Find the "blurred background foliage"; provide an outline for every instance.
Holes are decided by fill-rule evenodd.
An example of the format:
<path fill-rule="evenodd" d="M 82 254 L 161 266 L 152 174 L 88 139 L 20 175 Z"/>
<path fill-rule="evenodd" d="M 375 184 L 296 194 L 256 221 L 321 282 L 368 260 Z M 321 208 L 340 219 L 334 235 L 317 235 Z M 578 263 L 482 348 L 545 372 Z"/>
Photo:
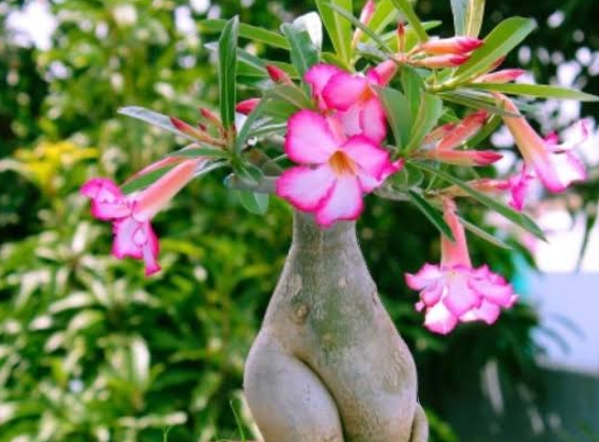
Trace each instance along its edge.
<path fill-rule="evenodd" d="M 49 7 L 57 22 L 48 48 L 30 46 L 11 28 L 9 15 L 18 14 L 28 2 L 5 0 L 0 6 L 0 442 L 162 441 L 167 431 L 170 441 L 185 442 L 241 438 L 232 407 L 238 410 L 243 431 L 251 436 L 252 423 L 241 399 L 243 363 L 281 269 L 290 240 L 290 208 L 275 200 L 264 217 L 249 215 L 222 186 L 224 175 L 214 174 L 192 183 L 175 199 L 169 211 L 156 217 L 156 228 L 162 238 L 161 261 L 164 271 L 146 280 L 141 264 L 110 257 L 110 228 L 91 219 L 87 202 L 77 194 L 79 186 L 91 176 L 109 176 L 119 181 L 179 145 L 179 140 L 115 113 L 121 105 L 139 105 L 194 121 L 199 107 L 216 105 L 215 63 L 203 44 L 217 37 L 200 35 L 197 20 L 240 14 L 243 21 L 271 28 L 313 8 L 311 1 L 210 0 L 67 0 L 38 3 Z M 448 398 L 478 377 L 483 367 L 495 363 L 509 385 L 535 387 L 535 355 L 540 351 L 530 338 L 537 321 L 534 311 L 524 303 L 504 314 L 495 327 L 463 326 L 449 338 L 434 337 L 421 326 L 422 317 L 413 310 L 416 294 L 406 289 L 402 275 L 438 258 L 438 234 L 414 208 L 369 198 L 367 213 L 359 222 L 362 247 L 385 304 L 414 353 L 420 372 L 420 399 L 427 408 L 435 441 L 460 441 L 445 420 Z M 505 64 L 524 64 L 541 83 L 553 80 L 561 63 L 578 60 L 579 68 L 573 84 L 599 94 L 599 56 L 586 57 L 599 49 L 599 29 L 594 26 L 598 4 L 584 0 L 530 2 L 490 0 L 483 34 L 504 17 L 515 14 L 535 17 L 541 26 L 524 48 Z M 475 263 L 489 262 L 495 270 L 514 276 L 514 255 L 532 262 L 522 246 L 513 254 L 471 238 Z M 440 35 L 452 35 L 449 1 L 419 1 L 422 16 L 444 20 Z M 576 188 L 585 203 L 596 202 L 596 184 Z M 485 214 L 472 207 L 468 217 L 482 223 Z M 263 55 L 268 48 L 253 45 L 251 50 Z"/>

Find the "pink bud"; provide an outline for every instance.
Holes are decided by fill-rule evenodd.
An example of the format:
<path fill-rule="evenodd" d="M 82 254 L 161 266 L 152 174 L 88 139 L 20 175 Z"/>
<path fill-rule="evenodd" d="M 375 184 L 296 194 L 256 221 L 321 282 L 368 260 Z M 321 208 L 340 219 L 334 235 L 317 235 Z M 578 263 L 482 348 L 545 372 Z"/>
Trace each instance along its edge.
<path fill-rule="evenodd" d="M 423 143 L 424 145 L 436 142 L 450 134 L 457 126 L 455 123 L 447 123 L 447 124 L 440 126 L 436 128 L 428 134 L 426 136 Z"/>
<path fill-rule="evenodd" d="M 438 69 L 455 67 L 459 66 L 468 61 L 469 57 L 470 56 L 464 55 L 444 54 L 446 55 L 438 55 L 429 57 L 422 59 L 410 61 L 414 65 L 431 69 Z"/>
<path fill-rule="evenodd" d="M 200 129 L 194 127 L 177 118 L 173 117 L 169 117 L 171 122 L 176 129 L 182 133 L 203 142 L 214 145 L 218 146 L 222 146 L 222 142 L 212 137 L 204 131 Z"/>
<path fill-rule="evenodd" d="M 359 19 L 360 23 L 364 25 L 368 25 L 374 14 L 376 8 L 375 4 L 373 0 L 367 0 L 367 1 L 362 10 Z M 358 43 L 362 37 L 363 33 L 361 29 L 357 28 L 353 34 L 352 43 L 352 47 L 356 47 Z"/>
<path fill-rule="evenodd" d="M 436 55 L 451 54 L 466 54 L 478 48 L 483 44 L 483 40 L 467 37 L 452 37 L 454 38 L 440 39 L 432 39 L 424 43 L 420 47 L 420 49 L 428 54 Z"/>
<path fill-rule="evenodd" d="M 267 65 L 266 68 L 269 75 L 272 81 L 276 83 L 281 84 L 293 85 L 293 82 L 287 73 L 281 69 L 273 65 Z"/>
<path fill-rule="evenodd" d="M 483 75 L 475 79 L 475 83 L 507 83 L 513 81 L 525 73 L 526 71 L 522 69 L 506 69 L 494 72 Z"/>
<path fill-rule="evenodd" d="M 386 60 L 372 69 L 376 74 L 377 84 L 383 86 L 387 85 L 395 75 L 397 72 L 398 67 L 396 62 L 392 60 Z"/>
<path fill-rule="evenodd" d="M 239 102 L 236 106 L 236 111 L 244 115 L 249 115 L 256 107 L 259 104 L 260 100 L 259 98 L 252 98 Z"/>
<path fill-rule="evenodd" d="M 199 110 L 202 117 L 207 120 L 210 124 L 216 126 L 214 127 L 222 128 L 222 124 L 219 118 L 213 112 L 206 108 L 200 108 Z"/>
<path fill-rule="evenodd" d="M 398 22 L 397 31 L 398 43 L 399 53 L 404 53 L 405 51 L 405 26 L 402 20 Z"/>
<path fill-rule="evenodd" d="M 439 142 L 436 148 L 440 150 L 448 150 L 453 149 L 466 141 L 476 133 L 484 124 L 488 115 L 486 111 L 477 111 L 468 116 Z"/>

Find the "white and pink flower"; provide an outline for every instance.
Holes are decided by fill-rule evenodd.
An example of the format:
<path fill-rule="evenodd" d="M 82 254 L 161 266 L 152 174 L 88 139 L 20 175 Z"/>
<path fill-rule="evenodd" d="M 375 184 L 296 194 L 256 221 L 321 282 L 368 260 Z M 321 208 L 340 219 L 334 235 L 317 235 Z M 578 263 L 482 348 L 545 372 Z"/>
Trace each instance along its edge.
<path fill-rule="evenodd" d="M 362 135 L 346 136 L 339 121 L 333 117 L 326 117 L 310 110 L 302 110 L 293 115 L 289 120 L 284 149 L 289 158 L 300 165 L 285 171 L 276 182 L 276 193 L 300 210 L 314 213 L 316 221 L 320 226 L 329 226 L 338 220 L 352 220 L 358 218 L 363 209 L 363 195 L 379 187 L 388 176 L 400 169 L 403 164 L 399 161 L 392 164 L 388 153 L 367 137 Z"/>
<path fill-rule="evenodd" d="M 527 166 L 533 170 L 547 189 L 551 192 L 562 192 L 574 182 L 586 180 L 587 174 L 584 165 L 577 155 L 571 151 L 574 147 L 584 141 L 588 133 L 585 123 L 581 124 L 582 134 L 580 140 L 562 145 L 557 145 L 556 136 L 550 135 L 547 139 L 543 139 L 530 125 L 524 117 L 504 115 L 503 120 L 514 138 Z M 516 105 L 504 95 L 497 93 L 495 95 L 499 106 L 511 113 L 520 114 Z"/>
<path fill-rule="evenodd" d="M 418 311 L 425 311 L 425 327 L 436 333 L 446 334 L 452 331 L 459 322 L 483 321 L 490 325 L 496 321 L 502 308 L 509 308 L 518 300 L 510 284 L 502 277 L 490 271 L 486 265 L 476 268 L 472 266 L 467 246 L 464 228 L 457 217 L 455 203 L 447 198 L 444 202 L 444 217 L 454 236 L 454 242 L 443 235 L 441 239 L 442 256 L 440 265 L 425 264 L 423 268 L 415 274 L 405 274 L 408 287 L 420 291 L 420 301 L 415 305 Z"/>
<path fill-rule="evenodd" d="M 205 160 L 196 159 L 182 161 L 158 180 L 143 191 L 129 195 L 124 195 L 119 187 L 112 180 L 103 178 L 92 178 L 81 187 L 81 193 L 92 200 L 91 209 L 92 215 L 101 220 L 112 221 L 113 227 L 114 239 L 112 251 L 113 255 L 120 259 L 128 256 L 137 259 L 143 259 L 145 263 L 145 272 L 148 276 L 161 270 L 157 260 L 159 245 L 157 237 L 150 223 L 151 218 L 168 203 L 173 196 L 192 178 L 198 163 Z M 152 166 L 145 169 L 149 171 Z"/>
<path fill-rule="evenodd" d="M 313 96 L 320 110 L 324 112 L 333 111 L 342 123 L 346 136 L 363 135 L 378 143 L 382 142 L 385 138 L 387 133 L 385 112 L 374 87 L 387 85 L 397 71 L 397 66 L 394 61 L 388 60 L 369 70 L 365 76 L 357 74 L 351 74 L 331 65 L 321 63 L 311 68 L 305 75 L 305 81 L 311 85 Z"/>

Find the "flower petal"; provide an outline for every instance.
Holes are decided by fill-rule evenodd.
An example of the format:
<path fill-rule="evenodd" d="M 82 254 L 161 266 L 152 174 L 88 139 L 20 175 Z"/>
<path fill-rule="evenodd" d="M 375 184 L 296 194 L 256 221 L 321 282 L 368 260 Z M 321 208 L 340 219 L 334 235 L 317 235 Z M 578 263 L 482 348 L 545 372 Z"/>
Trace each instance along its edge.
<path fill-rule="evenodd" d="M 366 78 L 350 74 L 342 71 L 330 78 L 322 93 L 324 101 L 330 108 L 342 111 L 346 111 L 362 99 L 365 94 L 369 89 L 369 85 Z"/>
<path fill-rule="evenodd" d="M 309 212 L 314 211 L 331 192 L 335 181 L 335 175 L 328 165 L 324 165 L 313 169 L 306 167 L 295 167 L 287 170 L 276 180 L 276 194 L 285 199 L 286 199 L 298 209 Z"/>
<path fill-rule="evenodd" d="M 144 224 L 149 224 L 149 221 L 140 222 L 132 217 L 128 217 L 114 221 L 113 226 L 114 239 L 112 253 L 116 257 L 120 259 L 128 256 L 139 259 L 143 258 L 142 244 L 140 244 L 140 235 L 144 235 Z"/>
<path fill-rule="evenodd" d="M 457 318 L 473 308 L 478 308 L 482 301 L 482 297 L 475 291 L 471 289 L 468 283 L 470 278 L 473 277 L 465 270 L 451 270 L 457 272 L 457 274 L 448 277 L 447 286 L 447 292 L 442 301 L 445 305 Z"/>
<path fill-rule="evenodd" d="M 376 143 L 381 143 L 385 140 L 387 132 L 386 119 L 386 115 L 383 107 L 378 97 L 374 96 L 363 103 L 361 107 L 360 120 L 360 124 L 362 128 L 362 134 L 374 141 Z"/>
<path fill-rule="evenodd" d="M 326 85 L 333 76 L 344 71 L 333 65 L 323 63 L 319 63 L 310 68 L 305 74 L 304 79 L 307 83 L 311 85 L 313 97 L 324 105 L 322 98 L 322 92 Z"/>
<path fill-rule="evenodd" d="M 85 183 L 81 188 L 80 193 L 92 199 L 91 211 L 93 216 L 101 220 L 107 220 L 116 219 L 128 216 L 131 212 L 131 204 L 123 194 L 118 186 L 111 179 L 97 178 L 93 178 Z"/>
<path fill-rule="evenodd" d="M 460 317 L 460 321 L 465 322 L 469 322 L 481 320 L 490 325 L 494 323 L 498 319 L 501 310 L 499 306 L 487 301 L 483 301 L 479 308 L 470 310 Z"/>
<path fill-rule="evenodd" d="M 289 158 L 298 163 L 303 164 L 321 164 L 327 161 L 337 147 L 337 143 L 328 123 L 326 119 L 318 113 L 308 110 L 303 110 L 296 113 L 289 119 L 284 148 Z"/>
<path fill-rule="evenodd" d="M 364 136 L 354 136 L 347 141 L 341 148 L 365 173 L 378 179 L 380 178 L 390 164 L 388 152 L 380 148 L 368 138 Z"/>
<path fill-rule="evenodd" d="M 358 180 L 355 176 L 348 175 L 344 175 L 337 178 L 329 196 L 323 200 L 316 213 L 316 222 L 322 226 L 329 226 L 339 220 L 353 220 L 358 218 L 363 209 L 363 203 L 362 192 Z"/>
<path fill-rule="evenodd" d="M 407 273 L 405 275 L 406 284 L 412 289 L 418 291 L 430 286 L 438 281 L 443 277 L 443 273 L 438 265 L 433 265 L 426 262 L 423 267 L 415 274 L 411 274 Z"/>
<path fill-rule="evenodd" d="M 429 307 L 425 315 L 425 319 L 424 326 L 434 333 L 445 335 L 452 331 L 455 327 L 457 323 L 457 317 L 450 312 L 441 302 L 432 307 Z"/>

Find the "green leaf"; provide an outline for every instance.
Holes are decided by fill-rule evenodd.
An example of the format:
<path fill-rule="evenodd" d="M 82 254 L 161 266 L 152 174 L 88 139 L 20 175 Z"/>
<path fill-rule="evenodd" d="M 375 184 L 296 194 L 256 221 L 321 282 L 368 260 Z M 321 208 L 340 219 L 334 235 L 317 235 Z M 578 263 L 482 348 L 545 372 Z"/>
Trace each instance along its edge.
<path fill-rule="evenodd" d="M 402 93 L 392 88 L 377 88 L 378 93 L 387 116 L 387 120 L 391 128 L 394 135 L 396 145 L 400 150 L 407 145 L 412 125 L 412 119 L 408 101 Z"/>
<path fill-rule="evenodd" d="M 352 14 L 334 4 L 326 4 L 326 6 L 334 10 L 338 14 L 358 28 L 362 30 L 364 34 L 368 35 L 381 49 L 389 55 L 393 56 L 395 54 L 393 52 L 381 38 L 373 31 L 369 28 L 363 24 Z"/>
<path fill-rule="evenodd" d="M 401 70 L 401 82 L 404 93 L 408 101 L 412 115 L 416 115 L 421 101 L 421 96 L 424 89 L 423 81 L 417 71 L 411 67 L 407 66 L 403 66 Z"/>
<path fill-rule="evenodd" d="M 436 169 L 423 163 L 413 162 L 411 164 L 448 182 L 455 185 L 463 190 L 474 199 L 489 208 L 494 210 L 501 215 L 510 221 L 536 236 L 539 239 L 546 241 L 543 231 L 526 215 L 517 211 L 478 191 L 459 179 L 441 170 Z"/>
<path fill-rule="evenodd" d="M 251 213 L 260 215 L 264 215 L 268 209 L 269 199 L 269 195 L 262 193 L 258 193 L 248 190 L 238 190 L 238 194 L 240 201 L 245 208 Z"/>
<path fill-rule="evenodd" d="M 493 98 L 487 95 L 472 93 L 473 91 L 462 89 L 457 91 L 447 92 L 438 94 L 443 100 L 455 103 L 464 106 L 478 110 L 484 110 L 498 115 L 519 117 L 519 115 L 505 111 L 505 110 L 497 106 Z"/>
<path fill-rule="evenodd" d="M 219 76 L 220 105 L 221 113 L 221 120 L 225 128 L 228 129 L 234 125 L 235 117 L 236 93 L 236 75 L 239 19 L 236 16 L 227 22 L 222 32 L 219 42 L 219 64 L 218 68 Z"/>
<path fill-rule="evenodd" d="M 382 33 L 389 24 L 394 22 L 397 18 L 400 13 L 394 5 L 392 0 L 382 0 L 377 3 L 375 11 L 372 17 L 367 26 L 377 34 Z"/>
<path fill-rule="evenodd" d="M 455 31 L 456 35 L 462 35 L 476 38 L 479 34 L 483 18 L 485 6 L 485 0 L 451 0 L 451 6 L 453 15 Z"/>
<path fill-rule="evenodd" d="M 410 151 L 419 147 L 426 135 L 436 126 L 439 119 L 443 112 L 443 100 L 436 96 L 428 93 L 423 93 L 418 113 L 413 118 L 413 124 L 410 133 L 410 138 L 406 150 Z"/>
<path fill-rule="evenodd" d="M 330 8 L 333 5 L 349 14 L 353 14 L 353 4 L 352 0 L 316 0 L 316 4 L 324 25 L 331 40 L 337 54 L 346 66 L 350 64 L 351 58 L 351 49 L 352 33 L 351 24 L 336 13 Z"/>
<path fill-rule="evenodd" d="M 171 153 L 166 156 L 170 157 L 193 158 L 213 158 L 224 159 L 229 158 L 229 152 L 222 150 L 213 148 L 195 147 L 189 147 Z"/>
<path fill-rule="evenodd" d="M 150 110 L 142 107 L 134 106 L 119 108 L 118 113 L 124 115 L 129 116 L 163 129 L 192 141 L 197 141 L 195 138 L 180 131 L 171 123 L 170 117 Z"/>
<path fill-rule="evenodd" d="M 280 84 L 266 90 L 265 97 L 277 99 L 284 101 L 292 105 L 298 109 L 309 109 L 313 108 L 313 103 L 304 92 L 302 89 L 294 85 L 286 85 Z"/>
<path fill-rule="evenodd" d="M 306 30 L 298 28 L 290 24 L 285 23 L 281 27 L 282 32 L 286 37 L 290 45 L 290 53 L 291 61 L 301 79 L 305 74 L 313 65 L 317 64 L 319 60 L 318 51 L 311 39 L 309 34 Z"/>
<path fill-rule="evenodd" d="M 476 76 L 486 71 L 498 60 L 507 54 L 526 38 L 536 27 L 534 20 L 520 17 L 511 17 L 501 22 L 484 40 L 484 44 L 473 52 L 469 60 L 460 66 L 455 73 L 453 82 L 458 83 Z"/>
<path fill-rule="evenodd" d="M 409 0 L 392 0 L 397 9 L 403 14 L 408 22 L 414 29 L 418 37 L 421 42 L 426 42 L 429 38 L 427 33 L 421 22 L 417 16 Z"/>
<path fill-rule="evenodd" d="M 407 193 L 411 201 L 431 222 L 438 230 L 452 241 L 454 241 L 453 233 L 437 209 L 434 207 L 419 194 L 413 190 L 408 190 Z"/>
<path fill-rule="evenodd" d="M 503 84 L 487 83 L 472 83 L 466 87 L 479 90 L 500 92 L 508 94 L 521 95 L 535 97 L 592 102 L 599 101 L 599 96 L 588 94 L 577 90 L 549 85 L 527 84 L 521 84 L 507 83 Z"/>
<path fill-rule="evenodd" d="M 286 39 L 278 33 L 267 30 L 266 29 L 242 23 L 239 23 L 239 36 L 245 38 L 279 48 L 289 50 L 289 45 Z M 216 32 L 220 32 L 225 28 L 227 21 L 223 19 L 206 19 L 199 22 L 200 29 L 205 33 Z"/>
<path fill-rule="evenodd" d="M 477 236 L 486 241 L 498 247 L 508 250 L 514 250 L 511 246 L 506 243 L 493 235 L 480 228 L 474 224 L 468 221 L 461 217 L 458 217 L 466 229 Z"/>

